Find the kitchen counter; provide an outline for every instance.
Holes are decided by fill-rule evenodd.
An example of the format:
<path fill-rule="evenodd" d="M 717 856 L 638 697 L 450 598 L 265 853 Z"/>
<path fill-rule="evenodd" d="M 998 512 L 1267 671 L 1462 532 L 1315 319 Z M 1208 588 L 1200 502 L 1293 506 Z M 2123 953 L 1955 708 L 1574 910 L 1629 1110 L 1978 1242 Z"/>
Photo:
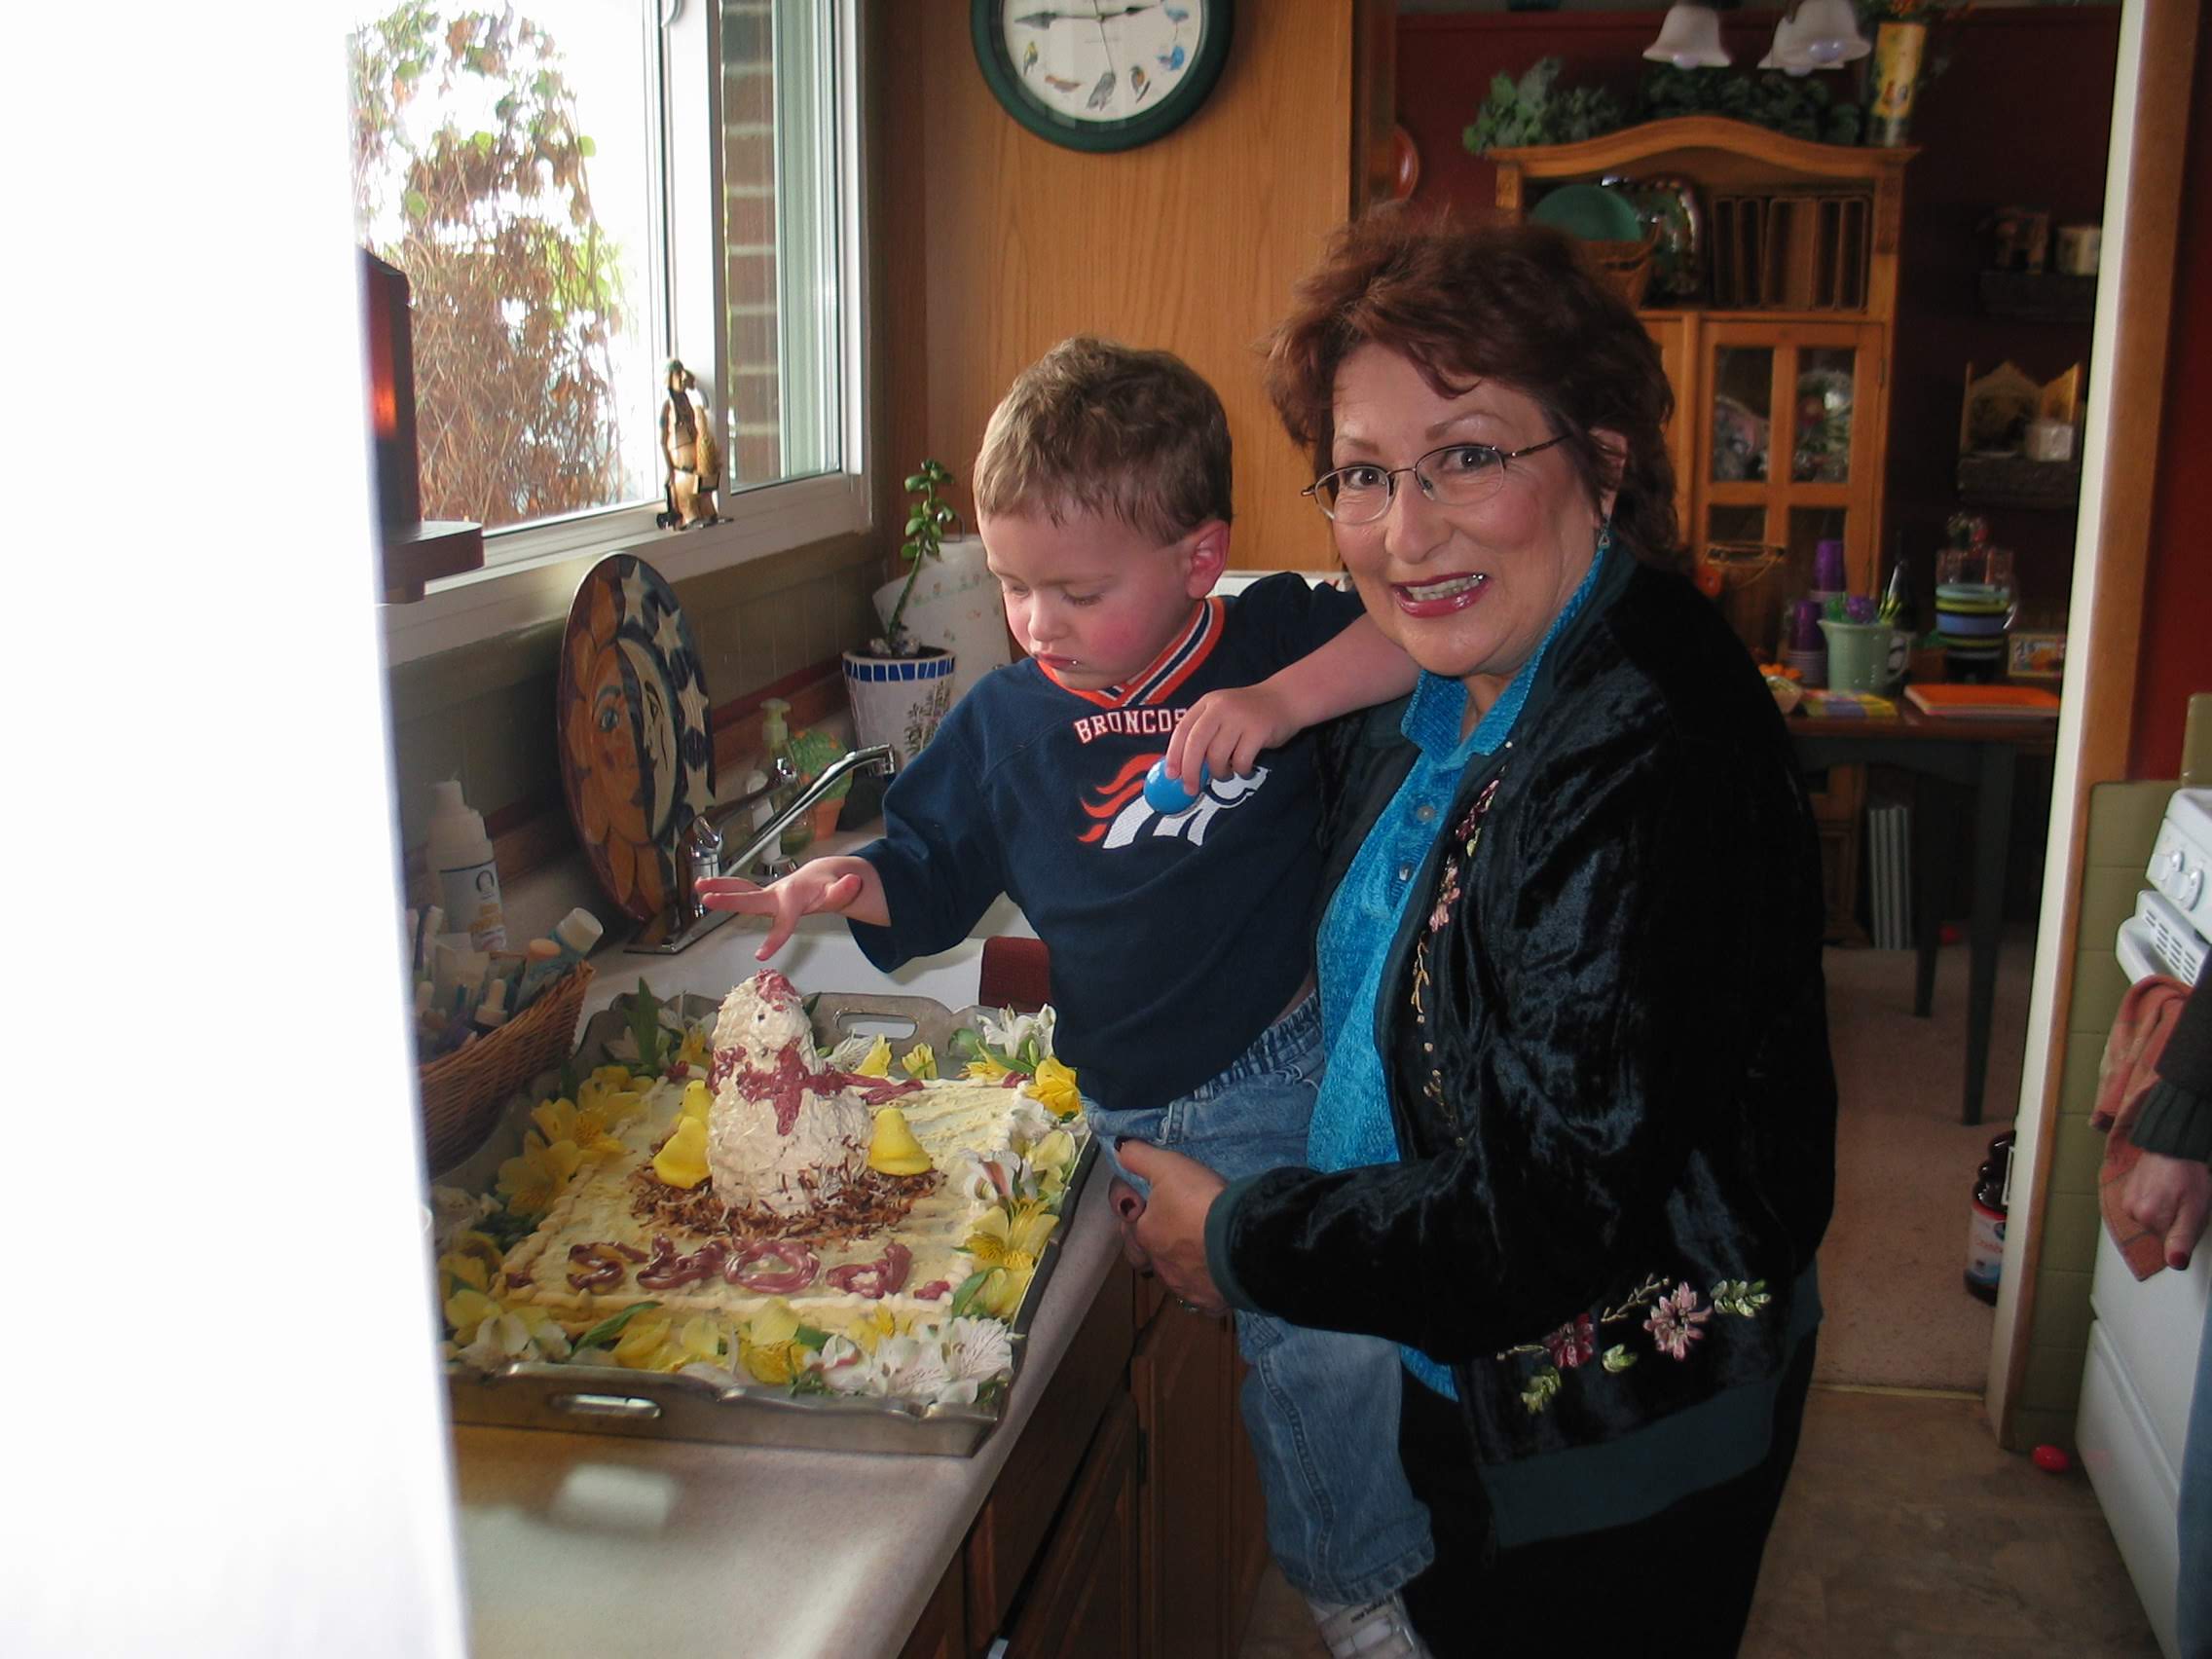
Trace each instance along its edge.
<path fill-rule="evenodd" d="M 1103 1179 L 1094 1168 L 1080 1197 L 1000 1424 L 972 1457 L 803 1452 L 545 1431 L 457 1426 L 455 1433 L 461 1563 L 469 1606 L 470 1651 L 478 1659 L 557 1659 L 568 1654 L 755 1652 L 857 1659 L 897 1653 L 924 1609 L 1120 1253 Z"/>

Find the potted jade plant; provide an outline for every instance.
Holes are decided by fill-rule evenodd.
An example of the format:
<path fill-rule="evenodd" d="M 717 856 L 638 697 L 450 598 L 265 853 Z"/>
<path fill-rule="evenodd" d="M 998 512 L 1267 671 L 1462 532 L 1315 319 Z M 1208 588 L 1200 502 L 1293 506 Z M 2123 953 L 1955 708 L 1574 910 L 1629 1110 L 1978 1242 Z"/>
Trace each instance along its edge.
<path fill-rule="evenodd" d="M 957 530 L 958 514 L 940 493 L 951 481 L 951 473 L 935 460 L 927 460 L 903 482 L 910 500 L 901 550 L 908 568 L 903 578 L 889 584 L 875 596 L 884 633 L 870 640 L 867 649 L 843 652 L 844 675 L 859 745 L 890 744 L 903 766 L 931 739 L 953 699 L 957 656 L 949 642 L 940 644 L 919 625 L 924 619 L 915 596 L 926 567 L 941 565 L 947 531 Z"/>

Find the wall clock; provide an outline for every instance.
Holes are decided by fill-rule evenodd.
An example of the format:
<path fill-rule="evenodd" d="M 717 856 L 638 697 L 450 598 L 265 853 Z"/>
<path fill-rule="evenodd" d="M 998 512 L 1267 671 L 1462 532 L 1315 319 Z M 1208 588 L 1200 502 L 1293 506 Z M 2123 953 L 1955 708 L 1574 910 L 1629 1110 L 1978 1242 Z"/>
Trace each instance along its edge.
<path fill-rule="evenodd" d="M 978 63 L 996 98 L 1027 129 L 1065 147 L 1095 152 L 1126 149 L 1158 138 L 1185 121 L 1209 94 L 1229 55 L 1233 0 L 972 0 L 972 33 Z"/>

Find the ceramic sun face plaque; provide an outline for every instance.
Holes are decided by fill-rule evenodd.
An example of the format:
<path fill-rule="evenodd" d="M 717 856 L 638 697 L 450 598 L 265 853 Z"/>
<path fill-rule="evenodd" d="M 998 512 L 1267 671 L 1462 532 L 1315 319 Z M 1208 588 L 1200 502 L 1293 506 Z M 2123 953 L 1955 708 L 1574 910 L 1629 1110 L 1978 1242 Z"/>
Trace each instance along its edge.
<path fill-rule="evenodd" d="M 564 792 L 579 839 L 607 894 L 625 913 L 643 920 L 666 908 L 675 887 L 674 846 L 689 821 L 712 804 L 715 783 L 709 699 L 696 645 L 675 596 L 658 572 L 634 555 L 618 554 L 601 561 L 582 581 L 572 603 L 561 651 L 558 720 Z"/>

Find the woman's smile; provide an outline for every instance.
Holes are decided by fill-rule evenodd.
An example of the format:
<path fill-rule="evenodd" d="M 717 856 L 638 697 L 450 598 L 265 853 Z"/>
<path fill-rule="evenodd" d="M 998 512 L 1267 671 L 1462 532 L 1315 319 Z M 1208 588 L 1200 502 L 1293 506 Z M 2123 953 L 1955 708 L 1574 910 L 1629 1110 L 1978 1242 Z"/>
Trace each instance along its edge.
<path fill-rule="evenodd" d="M 1430 617 L 1446 615 L 1464 610 L 1477 603 L 1487 591 L 1490 579 L 1485 573 L 1475 572 L 1429 578 L 1420 582 L 1393 584 L 1391 590 L 1398 608 L 1411 617 Z"/>

